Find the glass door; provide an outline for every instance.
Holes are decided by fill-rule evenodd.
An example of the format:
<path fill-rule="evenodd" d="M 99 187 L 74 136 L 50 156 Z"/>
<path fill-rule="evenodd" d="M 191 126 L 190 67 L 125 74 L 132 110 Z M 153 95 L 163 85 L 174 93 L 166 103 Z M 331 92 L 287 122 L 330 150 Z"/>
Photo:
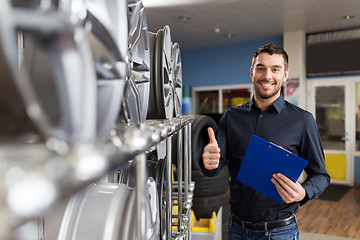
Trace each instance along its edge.
<path fill-rule="evenodd" d="M 353 184 L 353 164 L 351 150 L 355 145 L 353 136 L 354 134 L 350 130 L 353 123 L 353 114 L 351 114 L 351 105 L 353 104 L 350 100 L 351 94 L 350 83 L 347 78 L 339 78 L 335 79 L 308 80 L 309 92 L 309 107 L 315 118 L 318 126 L 324 149 L 325 155 L 325 165 L 334 183 Z"/>
<path fill-rule="evenodd" d="M 355 142 L 354 153 L 354 182 L 356 185 L 360 185 L 360 79 L 356 79 L 358 80 L 355 80 L 355 88 L 354 86 L 355 91 L 355 95 L 354 100 L 355 104 L 352 111 L 353 112 L 353 116 L 355 119 L 355 125 L 353 128 Z"/>

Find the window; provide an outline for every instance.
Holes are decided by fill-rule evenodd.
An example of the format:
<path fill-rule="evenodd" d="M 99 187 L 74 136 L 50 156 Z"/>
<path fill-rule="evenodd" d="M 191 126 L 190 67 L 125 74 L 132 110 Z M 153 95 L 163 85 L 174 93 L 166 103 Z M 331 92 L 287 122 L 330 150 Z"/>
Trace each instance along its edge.
<path fill-rule="evenodd" d="M 194 111 L 193 114 L 222 114 L 226 109 L 240 105 L 249 101 L 252 95 L 252 84 L 243 84 L 239 85 L 230 85 L 210 87 L 195 87 L 192 89 L 193 107 Z"/>

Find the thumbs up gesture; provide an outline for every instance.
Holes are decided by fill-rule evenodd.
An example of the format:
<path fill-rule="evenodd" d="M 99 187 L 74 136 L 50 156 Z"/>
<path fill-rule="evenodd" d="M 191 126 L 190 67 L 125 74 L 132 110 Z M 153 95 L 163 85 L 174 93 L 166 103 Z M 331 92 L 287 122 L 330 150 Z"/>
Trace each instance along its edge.
<path fill-rule="evenodd" d="M 206 130 L 208 130 L 208 133 L 210 141 L 204 148 L 202 158 L 203 156 L 203 159 L 204 167 L 209 170 L 217 168 L 219 164 L 220 154 L 220 149 L 218 146 L 213 129 L 210 127 Z"/>

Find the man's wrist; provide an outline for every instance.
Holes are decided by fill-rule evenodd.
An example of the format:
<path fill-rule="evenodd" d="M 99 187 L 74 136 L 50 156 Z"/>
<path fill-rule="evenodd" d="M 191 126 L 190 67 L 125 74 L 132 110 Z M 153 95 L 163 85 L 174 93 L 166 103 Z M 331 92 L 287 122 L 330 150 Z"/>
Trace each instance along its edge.
<path fill-rule="evenodd" d="M 305 204 L 309 199 L 308 195 L 305 190 L 305 196 L 302 200 L 298 201 L 299 205 L 301 206 Z"/>

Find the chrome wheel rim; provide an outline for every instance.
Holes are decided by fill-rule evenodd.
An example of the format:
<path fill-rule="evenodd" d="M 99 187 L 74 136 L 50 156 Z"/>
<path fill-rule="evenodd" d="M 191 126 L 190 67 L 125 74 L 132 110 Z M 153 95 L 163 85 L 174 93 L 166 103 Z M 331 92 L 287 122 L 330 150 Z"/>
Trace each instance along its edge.
<path fill-rule="evenodd" d="M 160 224 L 160 239 L 165 240 L 167 239 L 167 225 L 172 223 L 167 223 L 167 194 L 171 194 L 171 190 L 167 191 L 166 185 L 167 186 L 165 175 L 166 173 L 166 161 L 167 160 L 163 159 L 159 162 L 158 174 L 157 179 L 157 186 L 159 197 L 159 204 Z"/>
<path fill-rule="evenodd" d="M 174 110 L 175 117 L 179 117 L 181 115 L 182 107 L 182 68 L 181 59 L 180 48 L 178 43 L 174 43 L 173 48 L 172 46 L 173 62 L 173 77 L 174 97 Z"/>
<path fill-rule="evenodd" d="M 3 48 L 9 57 L 11 53 L 7 46 L 12 46 L 17 41 L 13 37 L 17 31 L 26 32 L 29 41 L 33 41 L 33 45 L 38 49 L 33 53 L 38 55 L 29 55 L 29 63 L 23 63 L 23 67 L 19 70 L 13 59 L 7 59 L 12 66 L 12 76 L 18 92 L 21 96 L 24 105 L 28 115 L 41 134 L 46 138 L 54 137 L 71 143 L 81 140 L 96 139 L 96 80 L 93 63 L 91 59 L 91 52 L 85 29 L 75 27 L 67 17 L 67 13 L 61 10 L 49 12 L 44 11 L 44 14 L 39 14 L 39 9 L 18 8 L 10 6 L 2 15 L 1 22 L 6 23 L 7 27 L 1 29 Z M 50 83 L 53 87 L 45 92 L 43 86 Z M 36 63 L 37 72 L 33 69 Z M 27 50 L 35 50 L 30 48 Z"/>
<path fill-rule="evenodd" d="M 126 58 L 128 37 L 127 35 L 128 29 L 126 25 L 119 23 L 127 22 L 127 3 L 119 1 L 94 1 L 86 0 L 86 4 L 88 12 L 84 24 L 84 28 L 89 32 L 88 35 L 90 40 L 97 76 L 97 116 L 96 120 L 97 128 L 97 137 L 103 140 L 107 137 L 110 131 L 115 125 L 119 113 L 124 92 L 125 81 L 128 74 L 128 68 L 129 64 Z"/>
<path fill-rule="evenodd" d="M 163 119 L 171 119 L 173 116 L 174 108 L 173 91 L 172 60 L 172 46 L 170 34 L 170 30 L 169 26 L 165 26 L 164 29 L 159 30 L 156 35 L 155 60 L 155 77 L 154 81 L 155 87 L 155 92 L 157 112 L 158 118 Z"/>
<path fill-rule="evenodd" d="M 162 70 L 163 92 L 164 103 L 165 111 L 165 119 L 169 119 L 173 117 L 174 108 L 173 91 L 174 87 L 173 86 L 172 66 L 171 55 L 171 50 L 172 46 L 170 34 L 170 30 L 169 26 L 165 26 L 164 29 L 162 53 L 162 59 L 161 64 Z"/>
<path fill-rule="evenodd" d="M 149 44 L 147 23 L 143 3 L 139 0 L 128 0 L 129 18 L 129 30 L 128 53 L 131 68 L 130 75 L 130 79 L 136 86 L 136 91 L 129 91 L 128 99 L 128 104 L 130 105 L 139 104 L 136 108 L 129 106 L 128 107 L 131 122 L 136 123 L 145 122 L 148 110 L 150 89 L 150 49 Z M 138 110 L 134 109 L 138 108 Z"/>

